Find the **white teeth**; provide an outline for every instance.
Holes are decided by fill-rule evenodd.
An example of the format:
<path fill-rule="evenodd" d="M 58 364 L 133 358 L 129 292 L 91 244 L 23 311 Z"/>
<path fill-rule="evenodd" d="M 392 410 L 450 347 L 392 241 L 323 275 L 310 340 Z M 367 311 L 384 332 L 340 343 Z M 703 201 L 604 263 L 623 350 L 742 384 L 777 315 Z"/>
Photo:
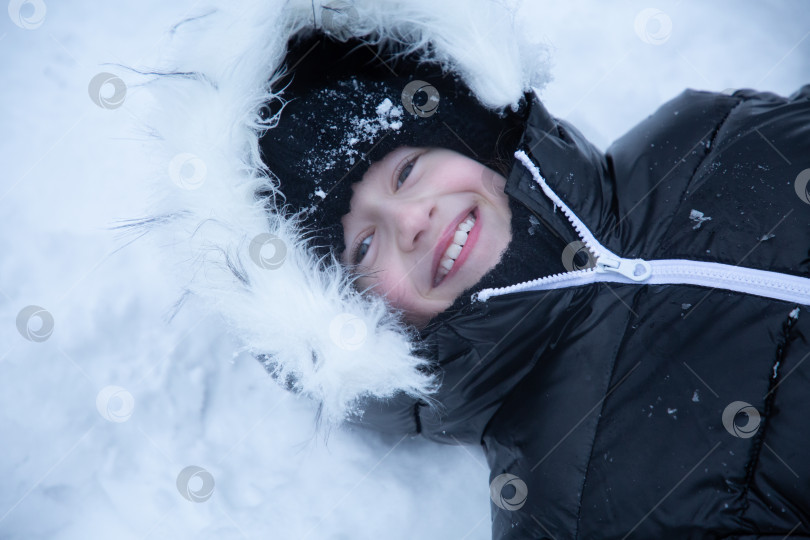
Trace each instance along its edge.
<path fill-rule="evenodd" d="M 442 280 L 452 268 L 455 261 L 461 252 L 463 247 L 467 240 L 469 231 L 473 228 L 475 221 L 474 217 L 471 213 L 466 220 L 461 223 L 454 235 L 453 240 L 441 259 L 437 274 L 437 283 Z"/>
<path fill-rule="evenodd" d="M 475 218 L 471 215 L 463 222 L 459 225 L 459 230 L 466 232 L 469 232 L 473 227 L 475 222 Z"/>
<path fill-rule="evenodd" d="M 448 257 L 452 259 L 456 259 L 461 252 L 463 246 L 453 243 L 452 242 L 445 253 L 445 257 Z"/>

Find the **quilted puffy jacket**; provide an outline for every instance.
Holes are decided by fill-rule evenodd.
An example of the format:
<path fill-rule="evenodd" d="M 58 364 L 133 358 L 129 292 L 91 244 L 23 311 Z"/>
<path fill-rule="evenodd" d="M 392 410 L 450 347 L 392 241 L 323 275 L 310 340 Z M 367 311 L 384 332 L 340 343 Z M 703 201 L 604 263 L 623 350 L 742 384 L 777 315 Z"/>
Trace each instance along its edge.
<path fill-rule="evenodd" d="M 431 414 L 425 403 L 403 395 L 388 401 L 369 401 L 361 425 L 389 433 L 410 433 L 448 444 L 482 444 L 490 467 L 493 539 L 748 538 L 810 538 L 810 329 L 810 84 L 788 98 L 744 89 L 730 95 L 688 90 L 666 104 L 602 153 L 565 121 L 553 118 L 535 95 L 505 192 L 527 206 L 545 226 L 545 233 L 558 235 L 580 252 L 569 272 L 497 290 L 481 291 L 471 306 L 422 334 L 441 376 L 441 414 Z"/>

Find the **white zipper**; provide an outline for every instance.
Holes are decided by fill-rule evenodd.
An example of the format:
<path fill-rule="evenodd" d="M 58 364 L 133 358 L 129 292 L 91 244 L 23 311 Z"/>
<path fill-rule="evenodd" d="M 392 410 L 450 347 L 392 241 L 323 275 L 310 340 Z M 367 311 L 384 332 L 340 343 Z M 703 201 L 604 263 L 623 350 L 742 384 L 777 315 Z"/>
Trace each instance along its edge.
<path fill-rule="evenodd" d="M 595 267 L 557 274 L 505 287 L 484 289 L 473 296 L 473 301 L 485 301 L 495 296 L 524 291 L 545 290 L 585 285 L 597 282 L 609 282 L 651 284 L 689 284 L 731 290 L 810 306 L 810 278 L 719 263 L 681 259 L 663 259 L 651 260 L 622 258 L 601 245 L 586 226 L 556 194 L 548 185 L 528 156 L 520 149 L 514 155 L 530 172 L 543 191 L 563 212 L 575 229 L 584 244 L 595 256 Z"/>

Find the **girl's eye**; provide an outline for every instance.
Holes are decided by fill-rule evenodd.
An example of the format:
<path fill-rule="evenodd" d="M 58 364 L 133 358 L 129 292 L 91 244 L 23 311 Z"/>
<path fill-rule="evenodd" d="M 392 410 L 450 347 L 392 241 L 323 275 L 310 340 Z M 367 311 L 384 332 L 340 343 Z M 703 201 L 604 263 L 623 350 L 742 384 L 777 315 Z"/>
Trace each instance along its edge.
<path fill-rule="evenodd" d="M 408 160 L 402 168 L 398 171 L 396 175 L 397 183 L 397 190 L 404 183 L 407 178 L 418 160 L 418 155 L 412 159 Z"/>
<path fill-rule="evenodd" d="M 410 174 L 420 155 L 417 155 L 403 164 L 395 173 L 395 177 L 397 180 L 397 190 L 402 185 Z M 354 264 L 359 264 L 363 259 L 368 251 L 373 235 L 372 234 L 363 239 L 363 240 L 354 250 L 352 258 Z"/>
<path fill-rule="evenodd" d="M 366 237 L 355 249 L 353 255 L 353 260 L 354 264 L 358 264 L 362 261 L 366 254 L 370 245 L 371 238 L 373 237 L 373 234 Z"/>

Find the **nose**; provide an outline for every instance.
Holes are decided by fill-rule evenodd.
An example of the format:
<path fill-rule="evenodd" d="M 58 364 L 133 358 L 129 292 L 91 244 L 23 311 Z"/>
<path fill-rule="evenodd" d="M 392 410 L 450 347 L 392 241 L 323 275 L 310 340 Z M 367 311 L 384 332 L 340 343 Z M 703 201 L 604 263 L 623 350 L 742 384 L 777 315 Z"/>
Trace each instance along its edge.
<path fill-rule="evenodd" d="M 425 197 L 417 200 L 405 201 L 399 201 L 392 210 L 393 223 L 399 248 L 403 251 L 411 251 L 428 237 L 435 209 L 433 201 Z"/>

